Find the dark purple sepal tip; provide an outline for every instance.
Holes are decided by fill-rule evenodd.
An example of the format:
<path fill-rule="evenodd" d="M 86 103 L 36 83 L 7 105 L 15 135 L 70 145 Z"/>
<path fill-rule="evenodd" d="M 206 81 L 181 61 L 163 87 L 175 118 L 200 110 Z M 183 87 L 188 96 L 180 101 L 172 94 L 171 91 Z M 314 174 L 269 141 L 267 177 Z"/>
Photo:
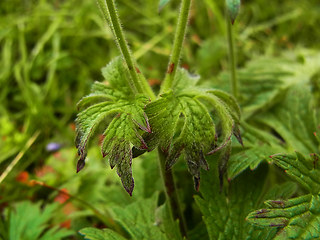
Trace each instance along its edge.
<path fill-rule="evenodd" d="M 196 191 L 198 192 L 199 191 L 200 183 L 200 178 L 198 177 L 194 177 L 194 186 Z"/>
<path fill-rule="evenodd" d="M 83 169 L 85 165 L 85 159 L 82 159 L 80 158 L 77 163 L 77 173 Z"/>

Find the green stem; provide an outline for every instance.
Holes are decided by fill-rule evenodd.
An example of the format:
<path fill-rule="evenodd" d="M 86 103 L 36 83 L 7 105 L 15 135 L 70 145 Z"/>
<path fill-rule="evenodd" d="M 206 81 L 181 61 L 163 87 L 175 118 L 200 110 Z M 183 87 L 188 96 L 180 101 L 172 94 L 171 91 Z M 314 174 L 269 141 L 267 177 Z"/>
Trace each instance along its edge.
<path fill-rule="evenodd" d="M 173 81 L 175 77 L 176 71 L 179 64 L 180 57 L 183 44 L 186 33 L 191 3 L 191 0 L 182 0 L 180 12 L 179 14 L 177 27 L 175 35 L 172 53 L 170 58 L 166 75 L 165 79 L 162 85 L 161 91 L 160 92 L 162 93 L 167 91 L 172 87 Z"/>
<path fill-rule="evenodd" d="M 232 93 L 235 98 L 238 99 L 239 95 L 239 85 L 236 74 L 236 62 L 234 50 L 234 44 L 232 28 L 230 19 L 227 13 L 226 17 L 227 25 L 228 47 L 229 49 L 229 61 L 231 69 L 231 77 Z"/>
<path fill-rule="evenodd" d="M 115 40 L 124 60 L 126 62 L 131 78 L 128 79 L 128 83 L 135 94 L 138 93 L 143 93 L 150 97 L 151 99 L 155 99 L 155 96 L 151 88 L 145 78 L 142 74 L 135 61 L 131 53 L 127 43 L 125 39 L 118 14 L 115 5 L 114 0 L 98 0 L 98 4 L 104 17 L 109 24 L 112 31 L 115 37 Z"/>
<path fill-rule="evenodd" d="M 169 208 L 172 215 L 173 220 L 179 219 L 179 225 L 181 234 L 187 238 L 187 229 L 186 224 L 181 208 L 178 194 L 174 180 L 173 174 L 171 169 L 167 170 L 165 164 L 166 159 L 167 155 L 162 151 L 158 148 L 158 153 L 160 168 L 160 172 L 165 190 L 167 200 L 169 203 Z"/>

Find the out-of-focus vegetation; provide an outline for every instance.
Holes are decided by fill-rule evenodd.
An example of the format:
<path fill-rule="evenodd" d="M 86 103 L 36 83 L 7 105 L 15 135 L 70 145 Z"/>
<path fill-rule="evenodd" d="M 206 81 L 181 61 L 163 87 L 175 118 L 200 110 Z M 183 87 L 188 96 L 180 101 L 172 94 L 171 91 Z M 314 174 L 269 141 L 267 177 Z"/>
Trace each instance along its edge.
<path fill-rule="evenodd" d="M 77 114 L 76 103 L 88 93 L 93 82 L 102 78 L 100 69 L 119 53 L 110 30 L 101 16 L 94 0 L 31 0 L 1 0 L 0 6 L 0 239 L 84 239 L 77 231 L 86 227 L 109 228 L 115 230 L 124 237 L 139 239 L 139 226 L 126 222 L 125 216 L 144 205 L 150 207 L 163 205 L 164 196 L 155 153 L 149 153 L 133 160 L 133 171 L 136 185 L 132 198 L 127 195 L 114 171 L 109 168 L 101 157 L 97 139 L 90 149 L 88 155 L 88 165 L 86 171 L 76 174 L 77 153 L 74 144 L 74 120 Z M 267 137 L 262 132 L 259 139 L 246 128 L 244 134 L 252 161 L 241 166 L 237 164 L 243 156 L 239 146 L 235 147 L 228 171 L 230 178 L 237 176 L 249 166 L 253 169 L 267 156 L 284 149 L 297 150 L 306 154 L 319 149 L 314 142 L 306 140 L 312 133 L 290 136 L 276 124 L 274 118 L 285 123 L 285 113 L 276 108 L 268 112 L 289 87 L 297 83 L 310 87 L 314 101 L 319 108 L 320 71 L 320 5 L 318 0 L 298 1 L 285 0 L 281 1 L 249 0 L 242 3 L 241 11 L 234 26 L 238 67 L 242 97 L 240 101 L 245 119 L 275 134 Z M 158 0 L 141 1 L 119 0 L 117 4 L 127 38 L 133 54 L 156 92 L 166 70 L 172 43 L 179 1 L 172 1 L 158 14 Z M 193 2 L 188 35 L 183 49 L 182 66 L 190 71 L 201 75 L 202 84 L 216 87 L 229 91 L 228 56 L 224 10 L 224 1 L 203 0 Z M 175 168 L 191 239 L 214 239 L 215 235 L 201 226 L 201 212 L 205 206 L 198 208 L 192 196 L 200 194 L 194 191 L 185 166 L 179 163 Z M 158 217 L 166 218 L 166 207 L 162 206 L 146 225 L 159 224 Z M 257 148 L 253 147 L 257 141 L 268 148 L 265 152 L 256 154 Z M 285 196 L 290 197 L 294 187 L 288 185 Z M 292 131 L 294 123 L 289 122 L 282 125 Z M 272 144 L 272 138 L 280 137 L 282 141 Z M 287 105 L 300 104 L 293 99 Z M 308 117 L 302 116 L 300 122 L 304 122 Z M 197 196 L 197 205 L 202 200 Z M 173 234 L 171 239 L 180 239 Z M 279 195 L 269 194 L 271 198 Z M 262 94 L 255 94 L 261 90 Z"/>

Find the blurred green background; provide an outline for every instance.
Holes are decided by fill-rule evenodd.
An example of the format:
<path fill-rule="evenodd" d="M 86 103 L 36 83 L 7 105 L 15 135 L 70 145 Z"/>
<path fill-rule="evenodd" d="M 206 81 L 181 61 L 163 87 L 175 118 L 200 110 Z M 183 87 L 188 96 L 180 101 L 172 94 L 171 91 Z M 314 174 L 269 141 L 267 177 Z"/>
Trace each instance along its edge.
<path fill-rule="evenodd" d="M 100 155 L 97 137 L 89 153 L 87 170 L 75 175 L 77 155 L 74 145 L 74 120 L 77 113 L 76 104 L 84 95 L 88 94 L 92 83 L 97 80 L 103 80 L 99 70 L 119 53 L 110 30 L 102 18 L 94 0 L 0 0 L 0 7 L 0 207 L 1 215 L 0 236 L 4 239 L 8 236 L 11 222 L 7 219 L 14 219 L 14 213 L 10 212 L 9 207 L 23 200 L 24 207 L 35 213 L 40 206 L 27 204 L 40 201 L 44 206 L 57 208 L 56 214 L 50 214 L 42 221 L 49 222 L 53 226 L 62 226 L 71 230 L 64 232 L 65 236 L 72 233 L 74 240 L 81 237 L 74 232 L 85 226 L 105 226 L 113 223 L 107 211 L 110 206 L 127 204 L 142 196 L 151 196 L 154 191 L 161 188 L 155 154 L 150 154 L 134 160 L 133 169 L 136 185 L 133 198 L 129 198 L 123 189 L 114 171 L 111 171 Z M 242 2 L 241 12 L 234 26 L 238 67 L 240 68 L 262 56 L 276 57 L 303 49 L 318 52 L 320 45 L 320 4 L 318 0 L 291 1 L 246 0 Z M 173 1 L 158 14 L 158 0 L 141 1 L 117 0 L 117 4 L 125 32 L 133 53 L 156 92 L 167 68 L 179 5 L 179 1 Z M 183 51 L 182 65 L 193 73 L 200 74 L 204 83 L 214 85 L 219 82 L 220 73 L 228 70 L 228 56 L 225 19 L 224 14 L 224 1 L 203 0 L 193 2 L 189 30 Z M 64 189 L 69 194 L 64 194 L 56 189 Z M 17 219 L 24 214 L 17 211 Z"/>

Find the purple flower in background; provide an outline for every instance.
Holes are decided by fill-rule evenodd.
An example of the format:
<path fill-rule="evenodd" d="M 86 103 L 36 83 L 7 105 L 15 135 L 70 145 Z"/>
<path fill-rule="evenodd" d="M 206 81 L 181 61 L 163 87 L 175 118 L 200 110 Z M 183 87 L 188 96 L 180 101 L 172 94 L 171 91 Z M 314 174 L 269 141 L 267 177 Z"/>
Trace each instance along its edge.
<path fill-rule="evenodd" d="M 49 143 L 48 143 L 46 147 L 46 150 L 49 152 L 54 152 L 59 150 L 62 146 L 61 144 L 53 142 Z"/>

